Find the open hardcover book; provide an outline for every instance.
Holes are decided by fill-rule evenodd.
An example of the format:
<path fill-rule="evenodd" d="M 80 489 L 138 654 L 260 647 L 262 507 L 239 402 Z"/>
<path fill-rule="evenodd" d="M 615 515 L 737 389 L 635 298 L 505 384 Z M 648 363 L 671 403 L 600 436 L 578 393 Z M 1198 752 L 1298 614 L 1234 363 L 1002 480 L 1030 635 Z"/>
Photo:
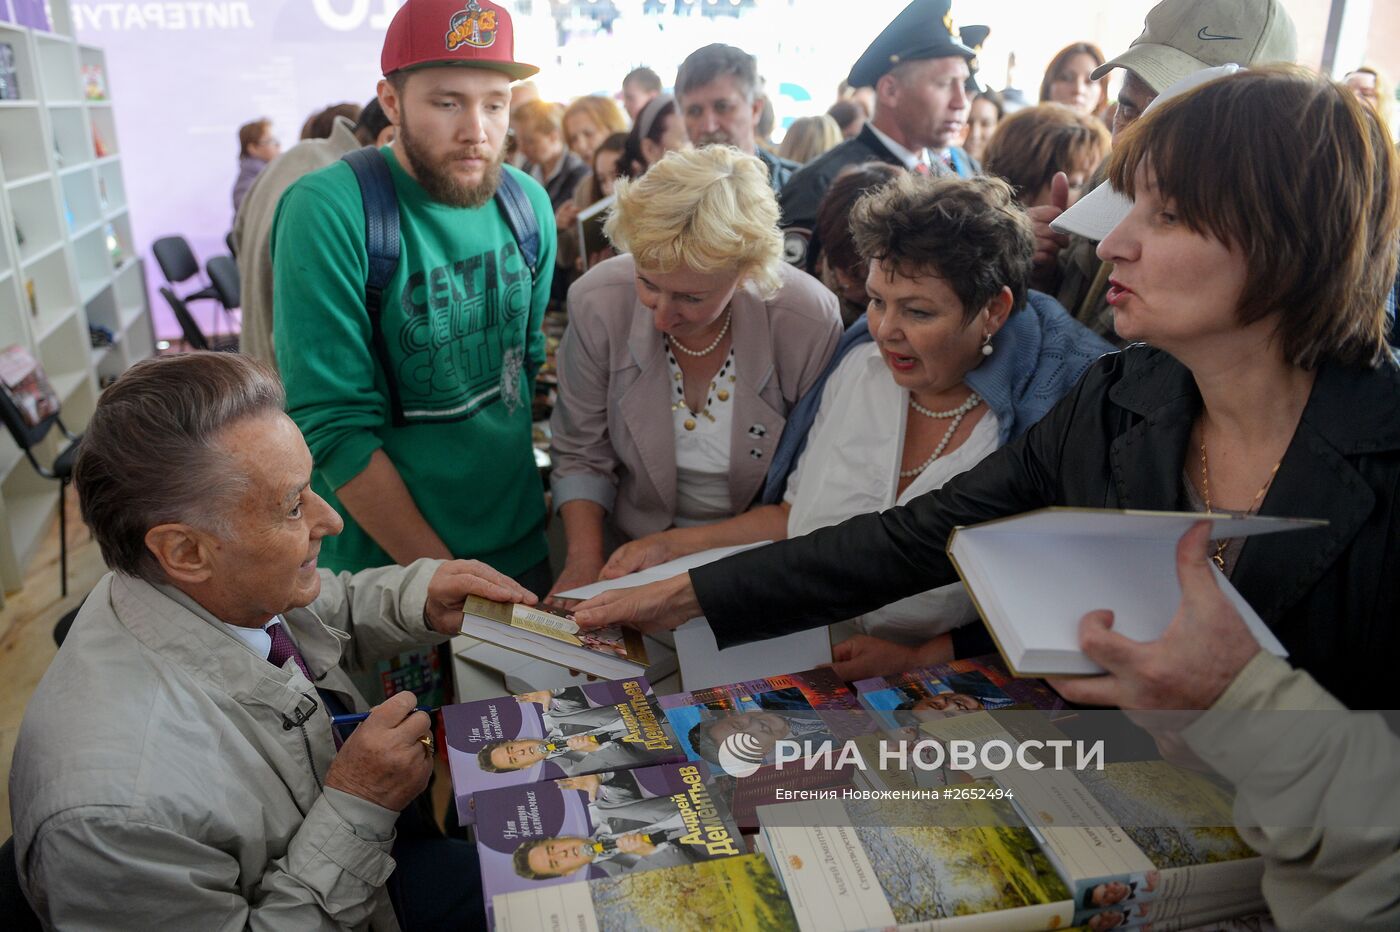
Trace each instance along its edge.
<path fill-rule="evenodd" d="M 1324 522 L 1296 518 L 1062 508 L 1047 508 L 952 531 L 947 550 L 1008 666 L 1016 676 L 1091 675 L 1105 672 L 1079 649 L 1078 630 L 1082 616 L 1099 608 L 1114 611 L 1114 630 L 1136 641 L 1149 642 L 1162 636 L 1182 600 L 1174 556 L 1179 538 L 1199 520 L 1211 521 L 1213 539 L 1319 528 Z M 1261 619 L 1221 572 L 1212 568 L 1224 593 L 1264 649 L 1281 657 L 1288 654 Z"/>
<path fill-rule="evenodd" d="M 644 675 L 647 671 L 648 659 L 642 636 L 634 629 L 614 627 L 583 632 L 567 612 L 544 605 L 531 606 L 490 601 L 477 596 L 469 596 L 465 602 L 462 634 L 539 659 L 548 661 L 601 678 L 620 679 Z"/>

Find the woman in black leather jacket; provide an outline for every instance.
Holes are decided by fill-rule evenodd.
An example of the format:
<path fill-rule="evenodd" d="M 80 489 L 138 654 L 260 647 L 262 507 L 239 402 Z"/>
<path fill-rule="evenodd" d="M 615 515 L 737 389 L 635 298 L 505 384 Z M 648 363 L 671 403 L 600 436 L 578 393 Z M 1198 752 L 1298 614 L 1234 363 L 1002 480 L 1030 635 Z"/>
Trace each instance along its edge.
<path fill-rule="evenodd" d="M 1400 653 L 1400 373 L 1385 345 L 1384 295 L 1395 277 L 1400 221 L 1396 157 L 1380 122 L 1336 83 L 1292 68 L 1267 68 L 1222 78 L 1159 105 L 1114 149 L 1109 176 L 1112 187 L 1134 200 L 1098 250 L 1115 267 L 1109 291 L 1119 336 L 1135 344 L 1091 367 L 1076 389 L 1030 431 L 955 480 L 911 503 L 718 562 L 650 587 L 606 594 L 578 607 L 579 622 L 671 626 L 705 614 L 722 646 L 838 620 L 958 577 L 944 553 L 950 529 L 1046 506 L 1249 512 L 1326 519 L 1326 527 L 1211 546 L 1213 556 L 1290 652 L 1290 658 L 1352 709 L 1394 706 L 1389 682 Z"/>

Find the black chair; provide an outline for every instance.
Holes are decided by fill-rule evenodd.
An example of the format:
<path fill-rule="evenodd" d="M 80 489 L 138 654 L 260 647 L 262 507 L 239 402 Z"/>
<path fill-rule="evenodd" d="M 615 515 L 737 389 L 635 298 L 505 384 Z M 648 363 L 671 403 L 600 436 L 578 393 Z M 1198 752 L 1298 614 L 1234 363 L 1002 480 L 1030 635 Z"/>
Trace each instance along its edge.
<path fill-rule="evenodd" d="M 236 258 L 238 250 L 235 237 L 233 231 L 230 231 L 226 234 L 225 241 L 229 249 L 229 253 Z"/>
<path fill-rule="evenodd" d="M 0 393 L 0 418 L 37 473 L 45 478 L 60 482 L 59 519 L 61 570 L 61 595 L 67 597 L 66 488 L 70 482 L 81 438 L 68 430 L 61 420 L 56 397 L 52 393 L 42 368 L 36 361 L 33 369 L 41 392 L 51 400 L 50 411 L 31 424 L 31 419 L 22 411 L 7 385 Z M 42 444 L 55 424 L 69 442 L 48 467 L 42 466 L 34 455 L 33 448 Z"/>
<path fill-rule="evenodd" d="M 186 283 L 199 274 L 199 264 L 187 240 L 181 235 L 158 238 L 152 245 L 152 251 L 167 282 L 174 291 L 174 286 Z M 182 296 L 186 302 L 205 299 L 216 300 L 218 297 L 212 284 Z"/>
<path fill-rule="evenodd" d="M 240 277 L 236 262 L 232 256 L 222 255 L 209 260 L 206 266 L 206 271 L 221 305 L 228 311 L 239 308 L 241 304 Z"/>
<path fill-rule="evenodd" d="M 200 286 L 199 263 L 186 238 L 177 235 L 163 237 L 152 243 L 152 251 L 169 286 L 188 306 L 199 300 L 208 300 L 215 303 L 211 324 L 215 341 L 221 337 L 220 311 L 227 316 L 230 308 L 222 301 L 217 286 L 211 282 L 188 293 L 181 294 L 177 287 L 191 281 L 195 286 Z"/>
<path fill-rule="evenodd" d="M 167 286 L 161 286 L 159 290 L 171 308 L 182 330 L 183 340 L 189 350 L 212 350 L 230 352 L 238 352 L 238 340 L 236 336 L 217 336 L 211 341 L 204 333 L 190 312 L 184 300 Z"/>
<path fill-rule="evenodd" d="M 20 881 L 12 836 L 6 840 L 0 848 L 0 916 L 4 917 L 6 929 L 12 932 L 41 932 L 41 926 L 37 917 L 24 895 Z"/>

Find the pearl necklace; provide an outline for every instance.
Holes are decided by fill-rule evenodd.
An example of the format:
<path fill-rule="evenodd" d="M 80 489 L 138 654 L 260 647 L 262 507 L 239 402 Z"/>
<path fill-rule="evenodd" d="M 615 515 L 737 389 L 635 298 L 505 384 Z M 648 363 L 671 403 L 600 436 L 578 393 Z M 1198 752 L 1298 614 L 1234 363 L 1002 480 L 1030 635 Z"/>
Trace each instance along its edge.
<path fill-rule="evenodd" d="M 917 476 L 927 469 L 933 462 L 941 456 L 965 416 L 981 403 L 981 398 L 974 392 L 959 406 L 948 411 L 938 412 L 921 405 L 911 395 L 909 400 L 912 408 L 924 416 L 935 419 L 953 419 L 951 424 L 943 436 L 930 457 L 918 466 L 898 472 L 901 478 L 908 478 Z"/>
<path fill-rule="evenodd" d="M 666 338 L 667 343 L 677 351 L 686 355 L 697 358 L 707 356 L 717 348 L 729 329 L 732 313 L 727 310 L 724 324 L 721 330 L 712 343 L 704 349 L 698 351 L 687 348 L 672 336 L 667 333 Z"/>

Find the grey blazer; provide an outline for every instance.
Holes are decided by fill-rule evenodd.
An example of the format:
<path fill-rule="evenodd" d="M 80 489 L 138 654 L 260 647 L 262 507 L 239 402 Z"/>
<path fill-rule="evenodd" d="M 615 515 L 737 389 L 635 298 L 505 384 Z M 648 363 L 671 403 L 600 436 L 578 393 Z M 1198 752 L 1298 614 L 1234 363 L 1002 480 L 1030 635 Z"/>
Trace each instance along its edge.
<path fill-rule="evenodd" d="M 607 510 L 623 539 L 634 539 L 672 527 L 677 502 L 676 463 L 669 378 L 663 339 L 635 294 L 633 258 L 625 254 L 598 264 L 570 288 L 568 296 L 569 325 L 557 353 L 558 397 L 551 420 L 553 469 L 551 486 L 555 509 L 578 498 L 597 502 Z M 729 482 L 732 512 L 737 515 L 749 508 L 761 486 L 790 409 L 819 376 L 834 351 L 842 331 L 837 298 L 816 279 L 784 265 L 780 292 L 768 302 L 742 287 L 731 301 L 736 377 Z"/>

